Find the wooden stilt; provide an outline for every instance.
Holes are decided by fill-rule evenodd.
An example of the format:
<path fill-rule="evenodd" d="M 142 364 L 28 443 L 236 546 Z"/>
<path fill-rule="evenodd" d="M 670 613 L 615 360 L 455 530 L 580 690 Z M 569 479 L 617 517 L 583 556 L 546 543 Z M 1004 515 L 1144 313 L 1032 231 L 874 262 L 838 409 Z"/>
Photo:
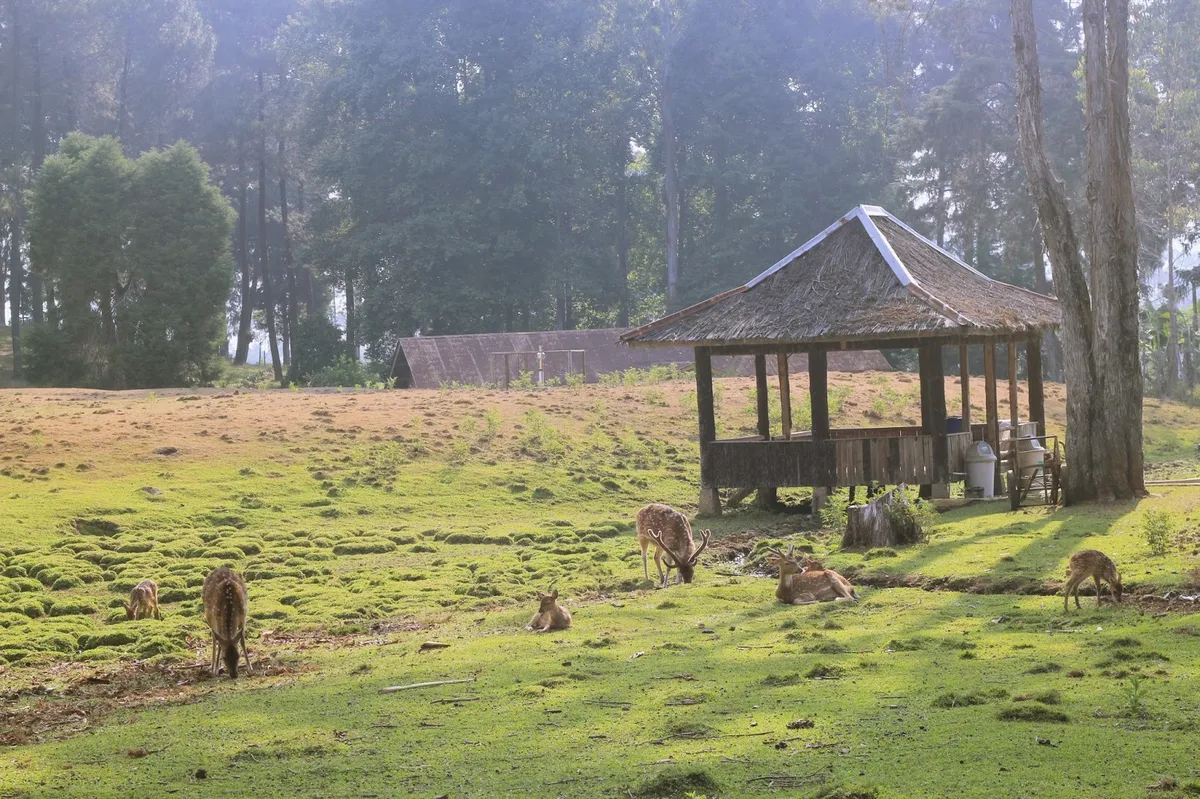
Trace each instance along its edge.
<path fill-rule="evenodd" d="M 963 432 L 971 433 L 971 426 L 970 384 L 969 367 L 969 346 L 963 342 L 960 346 L 960 370 L 961 392 L 961 412 Z"/>
<path fill-rule="evenodd" d="M 987 430 L 986 439 L 997 457 L 994 490 L 999 493 L 1002 484 L 1001 480 L 1000 467 L 998 400 L 997 396 L 995 342 L 989 342 L 984 346 L 985 366 L 985 404 L 986 414 L 985 418 Z"/>
<path fill-rule="evenodd" d="M 1010 503 L 1013 510 L 1018 509 L 1020 504 L 1020 487 L 1021 477 L 1019 463 L 1018 441 L 1019 433 L 1018 377 L 1017 372 L 1017 343 L 1014 339 L 1008 342 L 1009 398 L 1011 427 L 1010 438 L 1010 465 L 1012 477 L 1009 488 Z"/>
<path fill-rule="evenodd" d="M 771 426 L 769 414 L 769 385 L 766 367 L 766 354 L 757 354 L 755 358 L 756 390 L 758 431 L 761 441 L 771 441 Z M 774 509 L 777 504 L 777 492 L 774 487 L 759 486 L 756 497 L 756 504 L 760 509 L 769 510 Z"/>
<path fill-rule="evenodd" d="M 696 347 L 695 354 L 698 421 L 698 434 L 700 450 L 701 484 L 699 503 L 699 515 L 717 516 L 721 514 L 721 508 L 718 487 L 711 482 L 708 447 L 716 438 L 716 430 L 711 355 L 710 349 L 703 347 Z"/>
<path fill-rule="evenodd" d="M 792 426 L 790 399 L 789 357 L 787 353 L 779 353 L 777 357 L 781 405 L 782 435 L 783 440 L 790 440 L 791 436 Z"/>

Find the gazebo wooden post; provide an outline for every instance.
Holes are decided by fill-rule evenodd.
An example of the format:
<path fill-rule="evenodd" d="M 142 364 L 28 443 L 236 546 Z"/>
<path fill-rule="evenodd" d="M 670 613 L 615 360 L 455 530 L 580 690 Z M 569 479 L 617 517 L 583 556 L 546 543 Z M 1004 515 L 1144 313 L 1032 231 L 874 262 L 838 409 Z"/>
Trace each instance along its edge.
<path fill-rule="evenodd" d="M 948 498 L 949 465 L 948 444 L 946 436 L 946 412 L 944 367 L 942 359 L 942 347 L 938 344 L 925 344 L 919 350 L 920 377 L 922 385 L 922 433 L 931 437 L 933 441 L 933 461 L 930 482 L 921 486 L 921 496 L 929 498 Z"/>
<path fill-rule="evenodd" d="M 1012 477 L 1009 488 L 1010 503 L 1013 510 L 1017 510 L 1020 505 L 1020 493 L 1019 489 L 1021 480 L 1019 461 L 1019 412 L 1017 362 L 1017 342 L 1015 338 L 1011 338 L 1008 343 L 1009 399 L 1011 424 L 1010 439 L 1011 446 L 1010 465 Z"/>
<path fill-rule="evenodd" d="M 790 440 L 791 436 L 792 426 L 790 399 L 790 388 L 789 357 L 787 352 L 777 354 L 781 408 L 781 437 L 785 440 Z"/>
<path fill-rule="evenodd" d="M 769 384 L 766 367 L 766 354 L 756 354 L 754 358 L 755 364 L 758 433 L 762 441 L 771 441 L 771 426 L 769 412 Z M 772 486 L 757 486 L 756 505 L 762 510 L 771 510 L 777 506 L 777 490 Z"/>
<path fill-rule="evenodd" d="M 985 438 L 991 447 L 997 459 L 994 474 L 994 491 L 998 493 L 1001 488 L 1001 482 L 998 417 L 998 404 L 996 378 L 996 358 L 995 354 L 996 342 L 988 340 L 984 345 L 985 367 L 985 409 L 986 433 Z"/>
<path fill-rule="evenodd" d="M 697 405 L 699 425 L 698 433 L 700 452 L 700 482 L 699 515 L 717 516 L 722 512 L 718 488 L 711 483 L 709 445 L 716 440 L 716 430 L 711 355 L 710 348 L 698 346 L 695 350 Z"/>
<path fill-rule="evenodd" d="M 830 432 L 830 422 L 828 400 L 828 376 L 827 353 L 825 349 L 817 347 L 812 349 L 808 354 L 812 431 L 815 457 L 812 510 L 815 515 L 824 503 L 828 494 L 829 486 L 821 477 L 835 470 L 835 464 L 826 462 Z"/>
<path fill-rule="evenodd" d="M 1026 344 L 1029 401 L 1029 419 L 1037 424 L 1037 436 L 1046 436 L 1043 372 L 1042 363 L 1042 335 L 1035 335 Z"/>
<path fill-rule="evenodd" d="M 971 435 L 970 376 L 969 371 L 969 345 L 965 341 L 960 346 L 960 367 L 962 431 Z"/>

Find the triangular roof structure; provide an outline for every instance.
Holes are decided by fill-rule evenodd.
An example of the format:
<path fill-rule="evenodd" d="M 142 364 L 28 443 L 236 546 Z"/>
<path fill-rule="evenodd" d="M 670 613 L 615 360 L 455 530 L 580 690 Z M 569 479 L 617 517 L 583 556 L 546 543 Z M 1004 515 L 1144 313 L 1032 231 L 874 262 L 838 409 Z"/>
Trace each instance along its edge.
<path fill-rule="evenodd" d="M 1039 333 L 1060 324 L 1060 307 L 1056 299 L 988 278 L 879 207 L 861 205 L 750 282 L 622 335 L 626 344 L 648 346 L 702 346 L 824 343 L 849 347 L 856 341 L 971 336 L 995 337 Z"/>

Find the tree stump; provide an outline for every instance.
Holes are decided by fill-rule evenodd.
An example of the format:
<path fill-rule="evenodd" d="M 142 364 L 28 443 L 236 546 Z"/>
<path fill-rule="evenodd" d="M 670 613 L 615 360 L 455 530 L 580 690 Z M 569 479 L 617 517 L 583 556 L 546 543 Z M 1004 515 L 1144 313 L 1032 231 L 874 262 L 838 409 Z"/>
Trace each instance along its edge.
<path fill-rule="evenodd" d="M 851 506 L 847 510 L 847 525 L 842 544 L 843 549 L 867 549 L 911 544 L 925 540 L 924 532 L 912 511 L 911 504 L 902 485 L 878 497 L 868 504 Z"/>

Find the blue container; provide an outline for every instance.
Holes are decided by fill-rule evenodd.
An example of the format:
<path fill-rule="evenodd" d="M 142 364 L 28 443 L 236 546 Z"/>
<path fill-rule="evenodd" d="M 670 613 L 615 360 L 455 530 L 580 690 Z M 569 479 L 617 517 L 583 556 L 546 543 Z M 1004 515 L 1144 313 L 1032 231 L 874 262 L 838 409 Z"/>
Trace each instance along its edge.
<path fill-rule="evenodd" d="M 947 434 L 961 433 L 963 431 L 962 416 L 948 416 L 946 419 L 946 430 Z"/>

